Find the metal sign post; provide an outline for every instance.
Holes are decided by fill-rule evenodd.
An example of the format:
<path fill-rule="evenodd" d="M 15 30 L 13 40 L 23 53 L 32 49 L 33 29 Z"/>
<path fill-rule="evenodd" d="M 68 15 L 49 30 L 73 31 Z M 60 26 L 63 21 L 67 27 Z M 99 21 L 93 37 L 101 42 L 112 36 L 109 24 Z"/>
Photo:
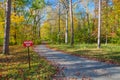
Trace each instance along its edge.
<path fill-rule="evenodd" d="M 30 58 L 29 47 L 27 47 L 28 49 L 28 59 L 29 65 L 29 69 L 31 69 L 30 62 Z"/>
<path fill-rule="evenodd" d="M 31 69 L 30 62 L 31 61 L 30 56 L 30 52 L 29 47 L 33 45 L 33 42 L 31 41 L 24 41 L 23 46 L 28 48 L 28 59 L 29 71 Z"/>

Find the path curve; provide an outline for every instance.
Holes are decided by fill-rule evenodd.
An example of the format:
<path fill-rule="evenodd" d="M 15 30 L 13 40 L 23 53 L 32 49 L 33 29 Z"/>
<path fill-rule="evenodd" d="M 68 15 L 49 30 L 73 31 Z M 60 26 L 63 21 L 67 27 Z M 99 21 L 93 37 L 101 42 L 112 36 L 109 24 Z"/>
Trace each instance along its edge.
<path fill-rule="evenodd" d="M 44 45 L 39 45 L 35 47 L 35 51 L 41 56 L 47 57 L 45 58 L 47 59 L 53 63 L 57 64 L 61 70 L 61 74 L 62 73 L 65 75 L 66 79 L 64 79 L 64 80 L 68 79 L 66 80 L 120 80 L 120 66 L 109 64 L 101 62 L 90 60 L 88 60 L 88 59 L 75 56 L 68 54 L 64 54 L 63 52 L 52 50 L 48 48 Z M 58 78 L 60 76 L 59 74 Z"/>

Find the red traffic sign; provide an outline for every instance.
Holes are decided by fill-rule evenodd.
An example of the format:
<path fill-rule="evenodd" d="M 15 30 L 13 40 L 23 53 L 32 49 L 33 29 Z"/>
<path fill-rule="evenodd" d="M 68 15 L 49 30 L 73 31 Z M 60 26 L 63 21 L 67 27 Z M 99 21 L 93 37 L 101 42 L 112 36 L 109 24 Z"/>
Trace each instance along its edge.
<path fill-rule="evenodd" d="M 28 47 L 32 46 L 33 44 L 33 42 L 31 41 L 24 41 L 23 44 L 23 46 Z"/>

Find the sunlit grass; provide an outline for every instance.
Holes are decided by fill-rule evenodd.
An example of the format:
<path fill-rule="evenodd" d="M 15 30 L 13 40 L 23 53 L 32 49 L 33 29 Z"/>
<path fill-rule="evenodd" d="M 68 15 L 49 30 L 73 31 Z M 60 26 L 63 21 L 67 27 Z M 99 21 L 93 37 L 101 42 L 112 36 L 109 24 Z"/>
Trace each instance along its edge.
<path fill-rule="evenodd" d="M 10 55 L 6 55 L 0 54 L 0 80 L 8 80 L 6 79 L 13 80 L 49 80 L 51 77 L 55 72 L 55 68 L 51 65 L 50 64 L 50 63 L 43 58 L 38 56 L 35 52 L 32 51 L 32 49 L 30 50 L 31 60 L 31 68 L 29 71 L 28 62 L 27 49 L 23 47 L 19 46 L 11 46 L 10 49 Z M 2 47 L 0 47 L 0 50 L 2 50 Z"/>
<path fill-rule="evenodd" d="M 116 44 L 106 44 L 108 45 L 102 44 L 100 49 L 97 48 L 97 44 L 76 44 L 72 47 L 68 44 L 69 45 L 63 44 L 58 45 L 60 44 L 50 44 L 50 47 L 59 50 L 57 49 L 62 50 L 69 53 L 70 54 L 71 54 L 75 55 L 89 58 L 102 61 L 112 63 L 120 64 L 120 45 Z"/>

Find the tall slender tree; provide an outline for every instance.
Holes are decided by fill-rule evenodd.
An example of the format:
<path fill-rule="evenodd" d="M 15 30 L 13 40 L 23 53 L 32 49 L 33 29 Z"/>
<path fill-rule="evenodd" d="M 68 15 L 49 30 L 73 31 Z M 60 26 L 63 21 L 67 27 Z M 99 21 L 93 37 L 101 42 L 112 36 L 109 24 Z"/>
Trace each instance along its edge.
<path fill-rule="evenodd" d="M 70 21 L 71 33 L 71 46 L 75 45 L 74 44 L 74 28 L 73 21 L 73 17 L 72 4 L 72 0 L 68 1 L 71 2 L 69 4 L 70 8 L 69 6 L 70 12 Z"/>
<path fill-rule="evenodd" d="M 67 45 L 68 41 L 68 9 L 66 12 L 66 24 L 65 37 L 65 42 Z"/>
<path fill-rule="evenodd" d="M 59 17 L 58 20 L 59 18 L 58 23 L 59 21 L 58 28 L 58 42 L 60 45 L 60 0 L 58 5 L 59 7 L 59 12 L 58 13 Z"/>
<path fill-rule="evenodd" d="M 5 24 L 5 28 L 4 39 L 3 50 L 3 54 L 9 54 L 9 39 L 10 27 L 10 23 L 11 9 L 11 0 L 7 0 L 6 5 L 6 13 Z"/>
<path fill-rule="evenodd" d="M 99 4 L 98 15 L 98 48 L 102 47 L 101 46 L 100 39 L 101 34 L 100 36 L 101 32 L 101 0 L 99 0 Z"/>
<path fill-rule="evenodd" d="M 67 45 L 68 41 L 68 17 L 69 5 L 69 1 L 68 0 L 64 0 L 66 1 L 66 24 L 65 37 L 65 42 Z"/>
<path fill-rule="evenodd" d="M 69 0 L 61 0 L 61 2 L 65 8 L 65 12 L 66 18 L 65 17 L 66 21 L 65 34 L 65 42 L 67 45 L 68 41 L 68 19 L 69 7 Z"/>

